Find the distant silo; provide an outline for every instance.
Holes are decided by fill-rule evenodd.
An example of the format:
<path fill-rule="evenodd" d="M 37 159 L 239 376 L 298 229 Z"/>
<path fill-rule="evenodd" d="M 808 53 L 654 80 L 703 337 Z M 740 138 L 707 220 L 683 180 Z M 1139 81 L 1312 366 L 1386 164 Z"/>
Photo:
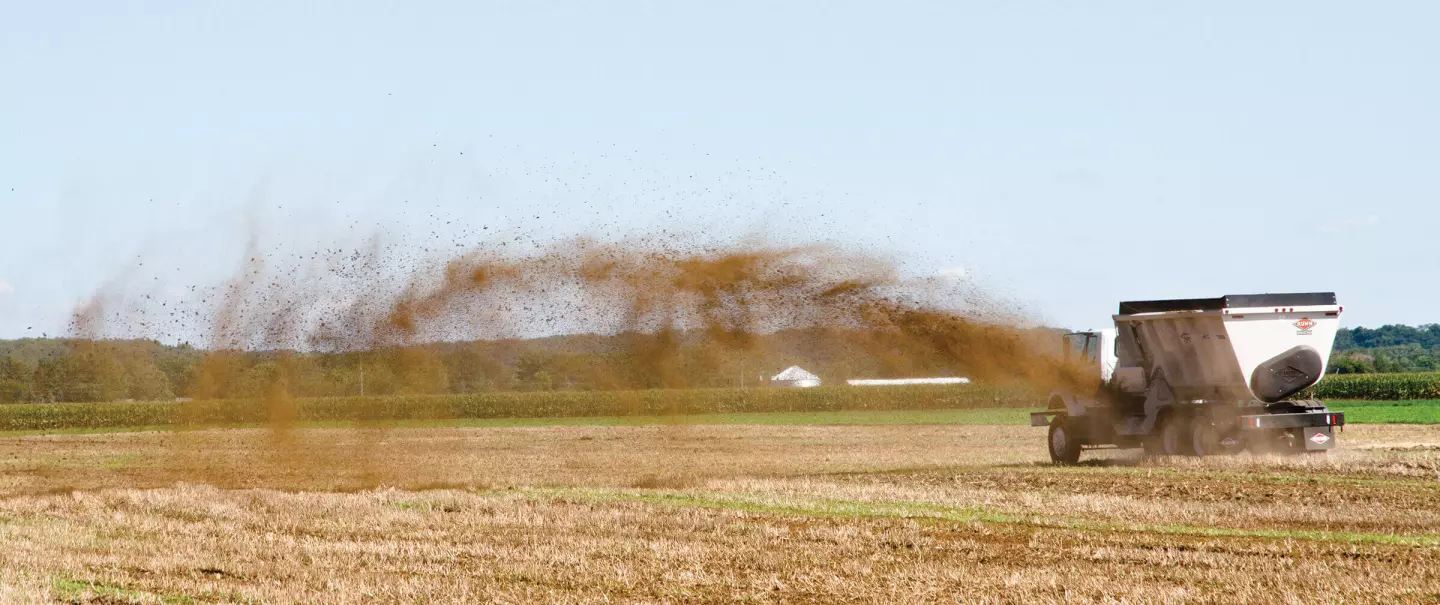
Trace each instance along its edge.
<path fill-rule="evenodd" d="M 792 366 L 777 374 L 771 378 L 771 384 L 775 386 L 798 387 L 815 387 L 820 386 L 821 382 L 820 378 L 816 375 L 803 369 L 798 366 Z"/>

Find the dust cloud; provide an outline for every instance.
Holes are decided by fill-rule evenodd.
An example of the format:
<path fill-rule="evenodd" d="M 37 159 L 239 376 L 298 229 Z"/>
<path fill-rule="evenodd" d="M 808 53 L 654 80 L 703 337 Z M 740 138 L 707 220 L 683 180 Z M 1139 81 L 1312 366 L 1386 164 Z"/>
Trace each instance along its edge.
<path fill-rule="evenodd" d="M 673 237 L 606 242 L 579 236 L 520 253 L 503 246 L 478 247 L 447 259 L 406 267 L 376 237 L 362 247 L 295 259 L 272 259 L 253 235 L 233 276 L 190 309 L 169 308 L 170 321 L 164 333 L 146 334 L 142 331 L 161 324 L 141 305 L 119 299 L 112 284 L 84 303 L 74 313 L 73 333 L 83 341 L 102 338 L 118 324 L 155 340 L 176 332 L 204 334 L 204 355 L 192 393 L 198 399 L 221 397 L 242 355 L 261 351 L 279 361 L 269 393 L 276 399 L 289 392 L 290 362 L 307 354 L 383 355 L 400 363 L 425 364 L 424 345 L 572 334 L 608 336 L 651 382 L 642 386 L 621 375 L 604 382 L 616 388 L 697 386 L 687 377 L 705 373 L 706 356 L 686 353 L 756 351 L 771 345 L 774 334 L 797 333 L 833 354 L 867 358 L 875 372 L 889 376 L 961 375 L 981 382 L 1028 385 L 1043 390 L 1085 386 L 1091 373 L 1058 360 L 1055 333 L 1038 327 L 1013 306 L 970 287 L 937 280 L 902 278 L 892 260 L 835 245 L 776 245 L 748 240 L 715 247 L 688 246 Z"/>
<path fill-rule="evenodd" d="M 230 398 L 247 356 L 264 355 L 269 369 L 250 398 L 264 400 L 274 468 L 303 468 L 307 463 L 294 426 L 306 368 L 314 356 L 349 356 L 416 382 L 415 393 L 434 392 L 435 345 L 562 334 L 592 334 L 609 340 L 609 360 L 623 358 L 624 364 L 590 362 L 591 388 L 630 389 L 707 387 L 695 377 L 717 373 L 734 355 L 760 355 L 778 343 L 798 341 L 811 357 L 852 360 L 872 377 L 966 376 L 979 383 L 1026 386 L 1041 391 L 1093 386 L 1093 373 L 1058 359 L 1057 336 L 982 292 L 950 282 L 905 278 L 889 259 L 836 245 L 778 245 L 748 240 L 716 247 L 691 246 L 673 239 L 596 240 L 576 237 L 520 253 L 503 246 L 478 247 L 446 259 L 408 266 L 376 239 L 356 249 L 313 254 L 299 263 L 269 257 L 254 236 L 231 279 L 210 291 L 198 309 L 169 309 L 167 329 L 207 334 L 190 393 L 195 400 Z M 144 306 L 125 301 L 112 290 L 98 294 L 76 310 L 74 327 L 82 342 L 97 341 L 113 328 L 162 325 Z M 210 461 L 184 429 L 176 434 L 174 454 L 216 481 L 232 470 L 233 462 Z M 350 455 L 356 469 L 372 463 L 383 453 L 386 429 L 362 423 Z M 181 412 L 195 428 L 203 425 L 192 401 Z"/>

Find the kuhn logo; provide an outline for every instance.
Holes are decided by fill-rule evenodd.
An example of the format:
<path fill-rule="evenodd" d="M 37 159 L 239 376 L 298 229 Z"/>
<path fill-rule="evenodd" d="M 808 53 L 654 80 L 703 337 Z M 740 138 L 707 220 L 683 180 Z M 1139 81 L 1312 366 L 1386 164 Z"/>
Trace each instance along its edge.
<path fill-rule="evenodd" d="M 1298 334 L 1302 335 L 1306 335 L 1310 334 L 1313 327 L 1318 323 L 1308 318 L 1303 318 L 1293 323 L 1293 325 L 1298 329 Z"/>
<path fill-rule="evenodd" d="M 1321 445 L 1329 441 L 1330 437 L 1322 433 L 1317 433 L 1309 439 L 1317 445 Z"/>

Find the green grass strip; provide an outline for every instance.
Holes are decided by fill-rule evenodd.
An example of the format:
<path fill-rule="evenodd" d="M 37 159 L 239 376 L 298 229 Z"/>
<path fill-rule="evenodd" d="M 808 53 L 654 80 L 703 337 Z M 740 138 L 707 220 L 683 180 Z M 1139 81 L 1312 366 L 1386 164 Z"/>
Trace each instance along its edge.
<path fill-rule="evenodd" d="M 137 603 L 158 602 L 168 605 L 188 605 L 196 602 L 194 598 L 181 594 L 159 594 L 130 589 L 94 581 L 84 581 L 56 575 L 52 580 L 52 591 L 61 601 L 70 602 Z M 88 599 L 86 595 L 93 595 L 99 599 Z"/>
<path fill-rule="evenodd" d="M 310 429 L 378 428 L 382 429 L 580 426 L 725 425 L 799 426 L 852 425 L 1023 425 L 1028 423 L 1028 415 L 1022 410 L 999 408 L 957 410 L 804 412 L 571 417 L 518 418 L 483 418 L 396 420 L 366 422 L 344 421 L 317 421 L 296 423 L 293 428 Z M 0 437 L 17 437 L 60 434 L 78 435 L 129 432 L 217 429 L 268 428 L 267 424 L 247 423 L 231 423 L 190 426 L 162 425 L 0 431 Z"/>

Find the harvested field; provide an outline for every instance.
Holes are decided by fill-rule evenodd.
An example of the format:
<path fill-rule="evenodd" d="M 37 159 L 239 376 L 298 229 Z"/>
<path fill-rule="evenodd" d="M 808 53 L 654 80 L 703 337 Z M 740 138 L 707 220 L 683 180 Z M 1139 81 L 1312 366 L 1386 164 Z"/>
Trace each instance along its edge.
<path fill-rule="evenodd" d="M 1440 599 L 1440 426 L 1384 425 L 1348 427 L 1339 450 L 1327 456 L 1143 460 L 1129 452 L 1087 453 L 1088 464 L 1064 469 L 1043 463 L 1043 430 L 1016 426 L 710 426 L 676 425 L 296 430 L 277 434 L 257 429 L 0 437 L 0 601 L 100 603 L 191 602 L 733 602 L 1014 602 L 1118 600 L 1156 602 L 1419 602 Z"/>

